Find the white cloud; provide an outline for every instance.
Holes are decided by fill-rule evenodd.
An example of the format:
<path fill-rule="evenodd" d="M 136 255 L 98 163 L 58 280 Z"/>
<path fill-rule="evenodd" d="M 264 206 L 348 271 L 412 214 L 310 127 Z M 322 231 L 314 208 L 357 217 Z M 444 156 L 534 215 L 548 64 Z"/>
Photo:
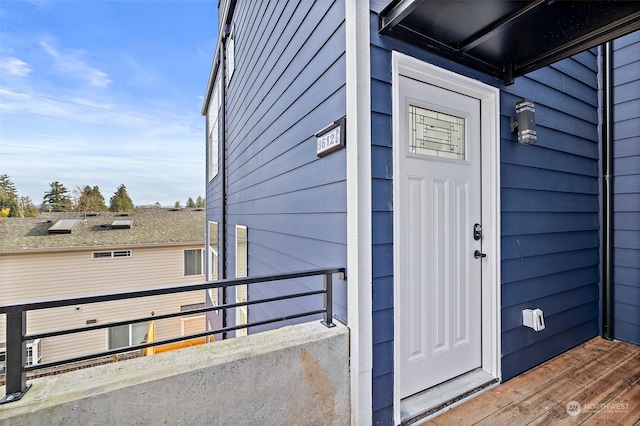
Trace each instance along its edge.
<path fill-rule="evenodd" d="M 80 50 L 66 49 L 58 50 L 48 41 L 44 40 L 40 42 L 41 47 L 54 59 L 57 70 L 67 75 L 87 82 L 93 86 L 103 88 L 108 86 L 111 82 L 108 74 L 99 69 L 92 66 L 83 60 L 84 52 Z"/>
<path fill-rule="evenodd" d="M 14 57 L 8 57 L 1 61 L 0 62 L 0 74 L 21 77 L 26 77 L 32 71 L 26 62 Z"/>
<path fill-rule="evenodd" d="M 121 54 L 123 62 L 129 66 L 131 70 L 130 74 L 128 75 L 128 79 L 137 85 L 152 87 L 159 85 L 161 81 L 158 75 L 154 72 L 143 67 L 133 58 L 129 55 L 125 54 Z"/>

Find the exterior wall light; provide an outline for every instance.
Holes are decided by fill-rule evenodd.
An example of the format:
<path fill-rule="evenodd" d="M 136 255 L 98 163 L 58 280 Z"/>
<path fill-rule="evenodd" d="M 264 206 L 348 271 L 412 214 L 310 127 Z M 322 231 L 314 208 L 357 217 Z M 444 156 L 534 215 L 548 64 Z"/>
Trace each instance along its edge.
<path fill-rule="evenodd" d="M 535 144 L 537 140 L 535 118 L 535 106 L 533 102 L 523 98 L 516 103 L 516 119 L 512 118 L 510 124 L 511 132 L 515 132 L 517 129 L 518 139 L 518 143 L 526 145 Z"/>

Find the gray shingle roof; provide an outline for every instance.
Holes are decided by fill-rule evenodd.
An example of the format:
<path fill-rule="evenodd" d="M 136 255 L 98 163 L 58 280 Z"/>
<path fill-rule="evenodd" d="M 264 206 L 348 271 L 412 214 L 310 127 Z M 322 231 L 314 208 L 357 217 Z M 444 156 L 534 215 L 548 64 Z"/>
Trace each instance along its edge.
<path fill-rule="evenodd" d="M 36 218 L 0 218 L 0 253 L 37 249 L 54 249 L 132 245 L 159 245 L 179 243 L 205 243 L 205 212 L 200 209 L 184 209 L 178 210 L 158 208 L 138 208 L 127 217 L 111 212 L 99 213 L 95 216 L 82 213 L 42 213 Z M 74 219 L 81 219 L 80 224 L 69 234 L 49 234 L 47 230 L 59 219 Z M 132 219 L 131 229 L 111 229 L 113 220 Z"/>

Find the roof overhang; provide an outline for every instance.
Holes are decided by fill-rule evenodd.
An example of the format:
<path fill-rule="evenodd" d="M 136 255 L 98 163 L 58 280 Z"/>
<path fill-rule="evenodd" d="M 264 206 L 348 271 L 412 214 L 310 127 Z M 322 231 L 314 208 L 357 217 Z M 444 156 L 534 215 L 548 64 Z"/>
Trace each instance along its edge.
<path fill-rule="evenodd" d="M 379 32 L 416 46 L 500 79 L 509 85 L 515 78 L 580 52 L 640 29 L 640 1 L 559 1 L 549 0 L 519 1 L 427 0 L 394 0 L 380 13 Z"/>
<path fill-rule="evenodd" d="M 233 17 L 237 1 L 238 0 L 227 0 L 225 4 L 224 10 L 220 20 L 219 21 L 222 25 L 219 26 L 218 37 L 212 63 L 206 90 L 202 108 L 201 109 L 201 115 L 206 116 L 208 110 L 215 81 L 220 65 L 220 50 L 223 45 L 223 40 L 226 36 L 226 31 L 225 26 L 229 25 Z"/>

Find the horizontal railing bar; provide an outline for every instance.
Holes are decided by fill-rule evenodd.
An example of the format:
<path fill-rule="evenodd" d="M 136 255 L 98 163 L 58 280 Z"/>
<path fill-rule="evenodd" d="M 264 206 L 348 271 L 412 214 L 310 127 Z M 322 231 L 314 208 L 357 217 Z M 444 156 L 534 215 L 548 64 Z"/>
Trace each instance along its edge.
<path fill-rule="evenodd" d="M 270 298 L 253 300 L 203 308 L 193 310 L 153 316 L 122 321 L 108 323 L 85 327 L 76 328 L 57 331 L 46 332 L 34 334 L 30 334 L 23 336 L 23 341 L 25 341 L 59 336 L 83 332 L 87 332 L 101 329 L 150 321 L 166 319 L 175 317 L 191 315 L 232 308 L 257 304 L 310 296 L 322 294 L 326 292 L 325 290 L 315 290 L 306 292 L 274 297 Z"/>
<path fill-rule="evenodd" d="M 79 362 L 121 353 L 138 351 L 145 348 L 165 345 L 212 335 L 246 328 L 259 326 L 308 316 L 321 314 L 325 312 L 324 308 L 319 310 L 311 311 L 250 323 L 217 329 L 185 336 L 130 346 L 81 356 L 27 366 L 23 366 L 23 371 L 33 371 L 72 363 Z"/>
<path fill-rule="evenodd" d="M 338 268 L 320 269 L 289 273 L 277 275 L 267 275 L 205 282 L 201 283 L 178 287 L 154 288 L 137 290 L 118 293 L 109 293 L 76 297 L 72 298 L 63 298 L 31 302 L 22 302 L 0 305 L 0 314 L 7 313 L 45 309 L 77 305 L 137 298 L 211 289 L 231 287 L 239 285 L 245 285 L 256 284 L 329 274 L 340 273 L 345 273 L 345 268 Z"/>

